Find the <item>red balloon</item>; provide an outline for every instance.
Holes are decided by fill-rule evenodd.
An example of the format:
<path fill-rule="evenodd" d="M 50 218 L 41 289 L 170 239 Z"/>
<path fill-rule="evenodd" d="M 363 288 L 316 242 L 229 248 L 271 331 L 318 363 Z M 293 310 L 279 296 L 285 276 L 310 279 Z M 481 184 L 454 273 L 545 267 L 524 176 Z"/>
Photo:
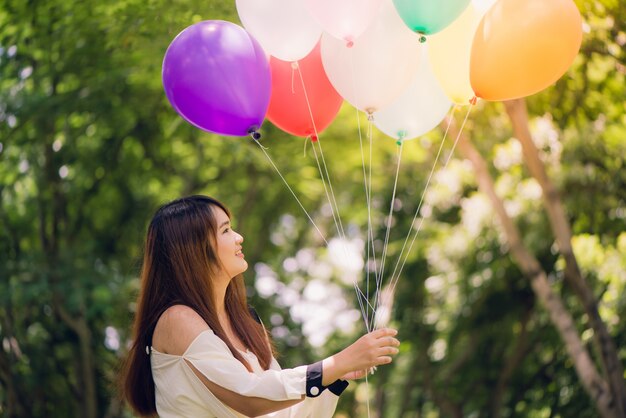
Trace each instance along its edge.
<path fill-rule="evenodd" d="M 321 133 L 333 121 L 341 106 L 343 100 L 331 84 L 323 68 L 320 51 L 320 43 L 303 59 L 298 61 L 297 64 L 280 60 L 272 56 L 270 60 L 270 65 L 272 81 L 270 104 L 266 115 L 271 122 L 281 129 L 293 135 L 304 137 Z M 306 95 L 302 85 L 303 81 L 306 89 Z"/>

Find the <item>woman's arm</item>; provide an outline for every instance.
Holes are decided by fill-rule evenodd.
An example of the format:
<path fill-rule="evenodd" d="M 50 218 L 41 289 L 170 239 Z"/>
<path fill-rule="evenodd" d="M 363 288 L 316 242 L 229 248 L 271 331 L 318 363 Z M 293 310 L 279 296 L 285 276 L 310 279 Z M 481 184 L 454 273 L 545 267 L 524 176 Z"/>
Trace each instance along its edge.
<path fill-rule="evenodd" d="M 303 394 L 301 399 L 281 401 L 275 401 L 257 397 L 244 396 L 224 388 L 212 382 L 203 374 L 194 367 L 187 359 L 186 362 L 211 393 L 218 398 L 221 402 L 240 413 L 249 417 L 254 417 L 267 414 L 296 405 L 306 398 Z"/>
<path fill-rule="evenodd" d="M 153 346 L 159 351 L 175 355 L 183 356 L 190 369 L 221 402 L 235 410 L 250 416 L 260 415 L 286 408 L 303 401 L 305 393 L 311 396 L 318 396 L 324 388 L 349 373 L 361 370 L 368 370 L 372 367 L 391 362 L 391 356 L 399 351 L 394 347 L 400 344 L 393 336 L 396 332 L 392 330 L 378 330 L 362 337 L 349 347 L 317 364 L 283 371 L 269 370 L 258 376 L 246 370 L 244 366 L 234 358 L 224 343 L 211 332 L 208 326 L 200 316 L 189 307 L 178 305 L 170 308 L 163 314 L 155 330 L 153 341 Z M 191 345 L 202 334 L 202 345 L 196 345 L 193 350 L 189 350 Z M 317 374 L 314 388 L 310 383 L 314 381 L 308 374 Z M 306 368 L 307 376 L 302 375 Z"/>

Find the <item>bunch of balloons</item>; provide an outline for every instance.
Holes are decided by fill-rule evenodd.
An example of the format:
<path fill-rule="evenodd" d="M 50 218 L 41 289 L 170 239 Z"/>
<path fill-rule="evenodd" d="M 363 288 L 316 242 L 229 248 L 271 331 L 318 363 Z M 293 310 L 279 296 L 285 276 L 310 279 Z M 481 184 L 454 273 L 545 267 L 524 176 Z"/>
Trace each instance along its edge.
<path fill-rule="evenodd" d="M 224 21 L 204 21 L 186 28 L 170 44 L 163 61 L 163 82 L 166 94 L 174 109 L 185 119 L 200 129 L 225 135 L 256 135 L 265 117 L 283 130 L 297 136 L 313 136 L 324 130 L 334 119 L 344 99 L 372 117 L 379 129 L 397 139 L 410 139 L 428 132 L 444 118 L 451 104 L 466 105 L 476 97 L 492 101 L 507 100 L 531 95 L 553 84 L 568 69 L 578 52 L 582 39 L 582 19 L 572 0 L 369 0 L 235 0 L 243 27 Z"/>

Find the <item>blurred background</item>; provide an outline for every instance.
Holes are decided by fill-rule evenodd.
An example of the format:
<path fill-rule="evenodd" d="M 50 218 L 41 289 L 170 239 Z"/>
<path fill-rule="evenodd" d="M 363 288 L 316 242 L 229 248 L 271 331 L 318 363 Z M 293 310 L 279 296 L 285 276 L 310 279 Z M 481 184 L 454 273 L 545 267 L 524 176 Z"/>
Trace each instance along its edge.
<path fill-rule="evenodd" d="M 339 239 L 311 146 L 266 122 L 261 129 L 263 145 L 330 243 L 326 246 L 258 147 L 248 138 L 225 137 L 202 132 L 183 121 L 167 102 L 161 83 L 161 63 L 168 44 L 185 27 L 208 18 L 240 22 L 233 1 L 159 0 L 1 0 L 0 9 L 0 417 L 131 417 L 116 395 L 117 369 L 128 347 L 146 226 L 158 206 L 179 196 L 200 193 L 217 197 L 233 210 L 235 228 L 245 237 L 244 248 L 250 267 L 245 275 L 250 299 L 274 338 L 284 368 L 316 361 L 346 346 L 366 331 L 353 286 L 355 279 L 366 292 L 366 231 L 368 215 L 358 136 L 368 121 L 345 102 L 336 121 L 320 136 L 346 236 Z M 340 400 L 337 417 L 364 417 L 378 417 L 623 417 L 626 400 L 624 388 L 626 287 L 626 3 L 622 0 L 577 0 L 585 24 L 582 49 L 568 72 L 553 86 L 529 98 L 506 103 L 478 102 L 461 132 L 464 111 L 457 110 L 415 226 L 422 225 L 392 297 L 385 299 L 390 325 L 398 328 L 402 349 L 392 365 L 381 368 L 365 382 L 352 383 Z M 388 272 L 397 261 L 448 124 L 404 145 L 387 254 Z M 377 255 L 382 251 L 396 168 L 396 141 L 373 129 L 371 214 Z M 376 289 L 371 276 L 368 294 Z"/>

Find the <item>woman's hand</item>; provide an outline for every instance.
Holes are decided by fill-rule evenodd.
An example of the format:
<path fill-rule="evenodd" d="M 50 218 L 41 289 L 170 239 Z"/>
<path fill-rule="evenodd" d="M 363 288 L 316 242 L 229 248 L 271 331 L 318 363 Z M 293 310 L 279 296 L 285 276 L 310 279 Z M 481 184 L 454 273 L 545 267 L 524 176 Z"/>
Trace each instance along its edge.
<path fill-rule="evenodd" d="M 398 332 L 393 329 L 386 328 L 373 331 L 363 336 L 347 348 L 323 361 L 323 376 L 322 384 L 328 385 L 340 378 L 356 378 L 363 377 L 367 371 L 376 366 L 390 363 L 393 360 L 391 356 L 398 353 L 399 341 L 394 337 Z"/>
<path fill-rule="evenodd" d="M 357 371 L 349 372 L 341 377 L 342 380 L 357 380 L 362 378 L 366 376 L 367 372 L 364 370 L 361 370 Z"/>

